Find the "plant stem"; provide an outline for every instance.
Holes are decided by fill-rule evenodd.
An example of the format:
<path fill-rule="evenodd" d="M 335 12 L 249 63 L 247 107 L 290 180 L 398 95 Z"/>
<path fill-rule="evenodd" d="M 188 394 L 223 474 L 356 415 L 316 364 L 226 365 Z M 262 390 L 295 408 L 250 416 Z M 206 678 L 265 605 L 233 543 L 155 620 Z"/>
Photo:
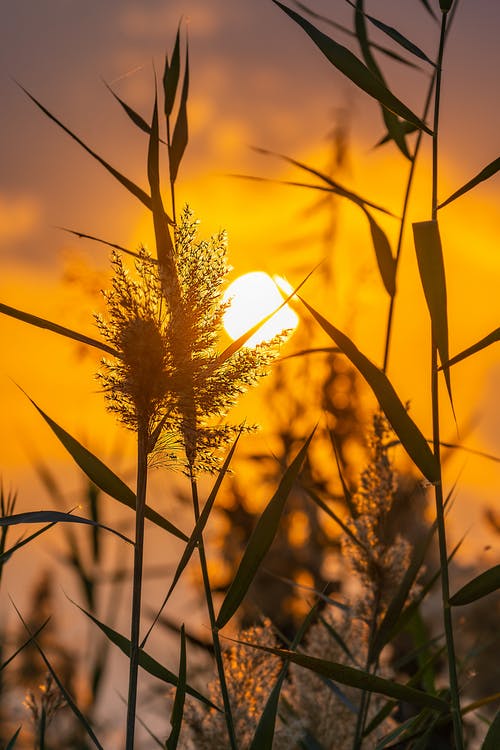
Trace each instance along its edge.
<path fill-rule="evenodd" d="M 143 564 L 144 530 L 147 478 L 148 432 L 146 424 L 140 424 L 137 433 L 137 448 L 138 452 L 137 467 L 136 511 L 133 582 L 130 647 L 129 680 L 126 732 L 126 750 L 134 750 L 134 740 L 137 698 L 137 688 L 140 646 L 139 648 L 141 606 Z"/>
<path fill-rule="evenodd" d="M 438 468 L 438 478 L 435 484 L 435 498 L 441 572 L 441 583 L 444 629 L 447 649 L 451 700 L 451 707 L 455 744 L 456 750 L 463 750 L 463 735 L 459 693 L 450 602 L 449 601 L 449 576 L 441 469 L 438 378 L 438 355 L 436 341 L 433 333 L 431 347 L 431 382 L 433 437 L 433 448 Z M 446 35 L 447 13 L 443 13 L 442 18 L 439 50 L 436 71 L 436 84 L 434 110 L 434 119 L 432 153 L 433 164 L 432 177 L 432 219 L 436 221 L 438 201 L 437 197 L 438 175 L 438 140 L 442 65 Z"/>
<path fill-rule="evenodd" d="M 198 547 L 206 602 L 211 626 L 214 650 L 223 702 L 227 727 L 231 750 L 237 750 L 237 745 L 228 690 L 225 676 L 223 660 L 215 614 L 203 538 L 201 534 Z M 200 513 L 199 508 L 198 490 L 195 476 L 192 471 L 190 477 L 195 520 L 197 521 Z"/>

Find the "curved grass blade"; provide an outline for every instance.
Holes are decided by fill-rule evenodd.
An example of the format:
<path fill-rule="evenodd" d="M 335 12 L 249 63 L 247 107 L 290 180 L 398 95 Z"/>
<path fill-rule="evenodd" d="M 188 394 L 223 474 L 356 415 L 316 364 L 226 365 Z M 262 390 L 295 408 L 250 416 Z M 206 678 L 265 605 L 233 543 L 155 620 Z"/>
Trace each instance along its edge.
<path fill-rule="evenodd" d="M 202 536 L 203 531 L 209 518 L 223 480 L 227 472 L 237 446 L 241 434 L 241 430 L 235 440 L 219 472 L 213 487 L 186 545 L 176 569 L 170 587 L 141 644 L 141 648 L 144 648 L 151 632 L 162 613 L 165 607 L 194 551 L 198 546 Z"/>
<path fill-rule="evenodd" d="M 33 634 L 9 657 L 0 665 L 0 673 L 5 668 L 30 644 L 33 643 L 34 640 L 47 625 L 51 618 L 49 616 L 42 624 L 39 628 L 37 628 Z"/>
<path fill-rule="evenodd" d="M 26 512 L 6 517 L 0 518 L 0 526 L 8 526 L 22 524 L 42 523 L 47 522 L 51 525 L 59 522 L 83 524 L 101 528 L 105 530 L 109 531 L 128 543 L 133 545 L 133 541 L 118 531 L 108 526 L 96 522 L 86 518 L 77 516 L 59 511 L 49 510 Z"/>
<path fill-rule="evenodd" d="M 355 22 L 356 34 L 364 60 L 368 68 L 386 85 L 384 77 L 371 51 L 371 47 L 366 28 L 365 18 L 369 18 L 364 11 L 364 0 L 356 0 L 355 6 Z M 387 128 L 390 139 L 394 141 L 400 150 L 406 158 L 411 159 L 405 139 L 405 131 L 402 122 L 391 112 L 382 106 L 382 115 Z"/>
<path fill-rule="evenodd" d="M 88 153 L 96 160 L 119 182 L 142 203 L 151 210 L 151 199 L 149 195 L 138 186 L 113 167 L 94 151 L 89 147 L 75 134 L 47 109 L 26 89 L 20 84 L 16 82 L 17 84 L 24 92 L 46 116 L 54 122 L 84 149 Z"/>
<path fill-rule="evenodd" d="M 500 588 L 500 565 L 496 565 L 478 576 L 465 585 L 455 594 L 450 599 L 451 606 L 462 606 L 473 602 L 493 592 Z"/>
<path fill-rule="evenodd" d="M 361 10 L 363 16 L 375 26 L 389 37 L 400 46 L 420 59 L 435 67 L 435 64 L 419 47 L 393 27 L 368 14 Z M 348 3 L 354 7 L 354 3 Z M 355 8 L 357 8 L 359 3 L 357 3 Z"/>
<path fill-rule="evenodd" d="M 165 744 L 166 750 L 176 750 L 178 744 L 182 723 L 186 691 L 186 640 L 184 626 L 182 623 L 180 632 L 181 638 L 179 666 L 179 675 L 171 718 L 170 721 L 172 728 L 171 732 Z"/>
<path fill-rule="evenodd" d="M 490 726 L 482 745 L 481 750 L 497 750 L 500 745 L 500 709 L 496 714 Z"/>
<path fill-rule="evenodd" d="M 352 37 L 356 36 L 355 32 L 339 23 L 327 17 L 315 12 L 302 3 L 298 0 L 294 0 L 294 4 L 309 15 L 312 18 L 319 20 L 332 27 Z M 392 50 L 376 43 L 372 41 L 371 45 L 373 49 L 375 49 L 388 57 L 401 63 L 409 67 L 419 69 L 419 66 L 412 61 L 408 60 Z"/>
<path fill-rule="evenodd" d="M 100 238 L 81 232 L 64 227 L 57 226 L 56 228 L 69 233 L 77 237 L 91 240 L 98 243 L 103 244 L 142 261 L 142 263 L 146 259 L 138 255 L 139 254 L 124 247 L 118 244 L 110 242 Z M 154 258 L 148 258 L 149 262 L 155 265 L 158 261 Z"/>
<path fill-rule="evenodd" d="M 168 287 L 174 291 L 175 296 L 179 298 L 177 273 L 175 262 L 174 247 L 168 226 L 169 220 L 165 212 L 161 195 L 160 184 L 159 149 L 158 108 L 157 96 L 155 92 L 155 97 L 148 152 L 148 179 L 150 184 L 152 209 L 157 255 L 159 265 Z"/>
<path fill-rule="evenodd" d="M 51 331 L 58 334 L 93 347 L 105 352 L 116 357 L 118 353 L 111 347 L 100 341 L 79 333 L 60 325 L 39 317 L 12 307 L 0 302 L 0 312 L 8 316 L 29 324 L 36 327 Z"/>
<path fill-rule="evenodd" d="M 214 371 L 234 354 L 269 320 L 288 304 L 294 297 L 303 285 L 304 285 L 320 264 L 313 268 L 300 283 L 283 301 L 276 309 L 264 317 L 257 323 L 230 344 L 217 358 L 213 366 Z"/>
<path fill-rule="evenodd" d="M 356 85 L 393 113 L 414 124 L 427 133 L 432 134 L 431 130 L 405 105 L 346 47 L 336 42 L 318 29 L 303 17 L 276 0 L 271 0 L 277 5 L 293 20 L 300 25 L 328 60 L 341 72 L 345 75 Z"/>
<path fill-rule="evenodd" d="M 420 1 L 427 11 L 432 17 L 435 20 L 437 20 L 437 17 L 430 4 L 429 0 L 420 0 Z"/>
<path fill-rule="evenodd" d="M 269 696 L 256 728 L 253 738 L 248 750 L 272 750 L 276 720 L 281 689 L 288 672 L 289 666 L 289 662 L 285 661 L 274 686 Z M 295 650 L 302 640 L 310 625 L 319 605 L 319 599 L 313 605 L 308 612 L 295 636 L 291 645 L 291 649 Z"/>
<path fill-rule="evenodd" d="M 377 676 L 360 669 L 289 650 L 264 646 L 243 641 L 238 641 L 238 643 L 278 656 L 283 659 L 287 659 L 296 664 L 312 671 L 322 676 L 348 686 L 402 700 L 411 704 L 442 712 L 446 712 L 450 709 L 445 701 L 437 697 L 424 692 Z"/>
<path fill-rule="evenodd" d="M 401 124 L 404 134 L 407 135 L 417 132 L 418 128 L 410 123 L 402 120 Z M 377 148 L 389 142 L 393 139 L 390 133 L 386 133 L 386 135 L 379 140 L 375 145 L 374 148 Z"/>
<path fill-rule="evenodd" d="M 142 131 L 149 135 L 150 133 L 150 126 L 143 117 L 134 110 L 123 100 L 117 95 L 109 84 L 105 81 L 103 81 L 106 87 L 121 106 L 132 122 Z"/>
<path fill-rule="evenodd" d="M 313 437 L 316 428 L 315 427 L 299 452 L 285 472 L 276 492 L 261 515 L 247 545 L 238 569 L 221 606 L 216 622 L 218 628 L 224 627 L 234 614 L 245 596 L 260 565 L 271 545 L 278 529 L 283 509 L 304 462 L 309 445 Z"/>
<path fill-rule="evenodd" d="M 386 375 L 363 354 L 348 337 L 335 327 L 302 298 L 298 297 L 323 329 L 334 341 L 359 371 L 370 386 L 387 418 L 406 451 L 415 464 L 431 483 L 437 481 L 438 475 L 436 460 L 425 438 L 415 423 L 411 418 Z"/>
<path fill-rule="evenodd" d="M 497 173 L 500 169 L 500 157 L 498 157 L 485 167 L 473 178 L 464 185 L 438 206 L 438 210 L 442 208 L 469 191 L 478 184 L 488 179 Z"/>
<path fill-rule="evenodd" d="M 413 223 L 414 241 L 421 281 L 431 320 L 433 337 L 439 352 L 441 363 L 448 362 L 449 356 L 447 302 L 446 280 L 442 248 L 438 222 L 434 220 L 421 222 Z M 450 402 L 453 409 L 453 402 L 449 369 L 444 371 Z"/>
<path fill-rule="evenodd" d="M 81 444 L 46 414 L 29 396 L 25 394 L 43 418 L 59 440 L 85 474 L 96 486 L 115 499 L 135 511 L 136 507 L 136 497 L 134 492 L 98 458 Z M 169 521 L 148 506 L 146 506 L 146 518 L 183 541 L 187 541 L 188 537 Z"/>
<path fill-rule="evenodd" d="M 365 214 L 369 222 L 370 230 L 378 267 L 382 281 L 387 292 L 392 297 L 396 294 L 396 265 L 387 236 L 371 215 L 366 208 L 362 207 Z"/>
<path fill-rule="evenodd" d="M 178 113 L 174 129 L 171 146 L 169 150 L 170 166 L 170 179 L 172 184 L 175 183 L 181 161 L 183 157 L 188 141 L 187 102 L 189 90 L 189 64 L 188 47 L 186 41 L 186 48 L 184 78 Z"/>
<path fill-rule="evenodd" d="M 474 354 L 479 351 L 496 342 L 500 341 L 500 327 L 499 327 L 486 336 L 474 345 L 472 345 L 463 351 L 442 364 L 440 369 L 444 369 L 448 368 Z"/>
<path fill-rule="evenodd" d="M 330 176 L 298 160 L 280 153 L 258 147 L 251 147 L 254 152 L 266 155 L 276 157 L 292 165 L 317 177 L 331 187 L 333 191 L 357 204 L 361 206 L 372 208 L 393 217 L 396 215 L 383 207 L 368 200 L 345 188 Z M 285 181 L 277 181 L 288 184 L 311 188 L 315 186 L 305 184 L 295 183 L 288 183 Z M 244 177 L 247 179 L 258 179 L 262 181 L 270 181 L 265 178 L 252 178 Z"/>
<path fill-rule="evenodd" d="M 161 681 L 173 685 L 177 687 L 179 681 L 177 676 L 172 672 L 162 665 L 142 649 L 140 649 L 139 662 L 140 666 L 147 672 Z M 94 622 L 112 643 L 116 646 L 128 657 L 130 657 L 130 640 L 99 620 L 91 613 L 86 610 L 75 602 L 70 597 L 66 597 L 90 619 Z M 190 695 L 206 705 L 219 711 L 218 707 L 200 693 L 186 684 L 186 692 Z"/>
<path fill-rule="evenodd" d="M 66 701 L 68 705 L 76 717 L 79 722 L 85 729 L 89 737 L 93 742 L 96 747 L 100 750 L 104 750 L 93 730 L 89 722 L 80 710 L 70 694 L 66 689 L 31 631 L 29 626 L 24 619 L 12 599 L 10 600 L 25 629 L 31 637 L 32 641 Z"/>
<path fill-rule="evenodd" d="M 21 730 L 22 726 L 19 726 L 18 728 L 7 744 L 5 750 L 11 750 L 15 747 L 17 739 Z"/>
<path fill-rule="evenodd" d="M 180 72 L 180 24 L 179 24 L 171 60 L 170 65 L 168 59 L 167 55 L 165 59 L 165 65 L 163 78 L 164 100 L 164 110 L 167 118 L 171 115 L 175 100 Z"/>
<path fill-rule="evenodd" d="M 19 549 L 27 544 L 54 526 L 55 522 L 47 525 L 27 537 L 22 539 L 15 544 L 11 547 L 0 554 L 0 563 L 4 563 L 8 561 L 13 554 Z"/>

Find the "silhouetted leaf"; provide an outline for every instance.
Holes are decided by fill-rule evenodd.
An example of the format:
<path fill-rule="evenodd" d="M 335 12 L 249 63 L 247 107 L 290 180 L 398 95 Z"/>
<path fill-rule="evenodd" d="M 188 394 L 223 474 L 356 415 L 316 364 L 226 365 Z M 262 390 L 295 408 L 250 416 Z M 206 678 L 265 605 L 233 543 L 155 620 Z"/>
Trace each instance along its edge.
<path fill-rule="evenodd" d="M 499 327 L 486 336 L 474 345 L 472 345 L 446 362 L 442 364 L 440 369 L 448 368 L 492 344 L 496 342 L 500 341 L 500 327 Z"/>
<path fill-rule="evenodd" d="M 139 664 L 144 670 L 161 681 L 172 685 L 177 686 L 179 681 L 177 676 L 172 672 L 162 665 L 141 648 L 139 654 Z M 130 640 L 99 620 L 92 614 L 68 597 L 68 599 L 90 619 L 95 623 L 111 642 L 115 645 L 128 657 L 130 657 Z M 200 693 L 186 684 L 186 692 L 209 707 L 219 710 L 218 707 Z"/>
<path fill-rule="evenodd" d="M 110 242 L 92 235 L 81 232 L 64 227 L 56 227 L 79 238 L 88 239 L 107 246 L 133 257 L 144 262 L 145 258 L 140 256 L 139 254 L 124 247 L 118 244 Z M 153 264 L 157 263 L 156 259 L 151 257 L 147 260 Z"/>
<path fill-rule="evenodd" d="M 113 96 L 118 102 L 121 106 L 132 122 L 141 130 L 149 135 L 150 133 L 150 125 L 134 110 L 123 100 L 117 95 L 108 83 L 104 81 L 105 85 Z"/>
<path fill-rule="evenodd" d="M 464 586 L 449 599 L 452 606 L 460 606 L 468 604 L 477 600 L 493 592 L 500 588 L 500 565 L 496 565 L 479 575 Z"/>
<path fill-rule="evenodd" d="M 500 745 L 500 709 L 496 714 L 490 726 L 480 750 L 497 750 Z"/>
<path fill-rule="evenodd" d="M 238 641 L 238 643 L 278 656 L 283 659 L 287 659 L 296 664 L 342 684 L 395 698 L 409 703 L 413 705 L 425 707 L 441 712 L 448 712 L 448 704 L 442 699 L 407 686 L 377 676 L 359 669 L 300 653 L 284 649 L 263 646 L 242 641 Z"/>
<path fill-rule="evenodd" d="M 446 280 L 442 248 L 438 222 L 434 220 L 413 223 L 414 240 L 420 276 L 431 320 L 433 337 L 437 347 L 442 365 L 449 360 L 447 301 Z M 453 408 L 450 374 L 448 368 L 444 373 L 450 401 Z"/>
<path fill-rule="evenodd" d="M 434 67 L 435 63 L 415 44 L 401 33 L 395 28 L 379 20 L 368 14 L 364 13 L 364 16 L 374 25 L 380 30 L 387 35 L 394 41 L 402 47 L 416 56 Z"/>
<path fill-rule="evenodd" d="M 17 740 L 18 737 L 22 727 L 21 725 L 15 732 L 14 734 L 9 741 L 5 748 L 5 750 L 11 750 L 15 747 Z"/>
<path fill-rule="evenodd" d="M 48 522 L 51 524 L 61 522 L 83 524 L 101 528 L 109 531 L 128 543 L 133 544 L 132 540 L 110 527 L 93 521 L 89 519 L 58 511 L 50 510 L 43 510 L 41 511 L 36 511 L 21 513 L 5 517 L 0 517 L 0 526 L 8 526 L 22 524 L 43 523 Z"/>
<path fill-rule="evenodd" d="M 363 0 L 356 0 L 355 9 L 355 21 L 356 35 L 359 42 L 362 54 L 367 67 L 386 85 L 383 74 L 371 52 L 371 47 L 366 28 L 365 18 L 370 18 L 364 13 Z M 406 158 L 411 159 L 410 154 L 408 150 L 405 138 L 404 122 L 400 122 L 397 116 L 382 106 L 382 115 L 387 128 L 390 139 L 394 141 L 400 150 Z"/>
<path fill-rule="evenodd" d="M 151 209 L 151 199 L 149 195 L 134 183 L 114 168 L 94 151 L 90 148 L 77 136 L 70 130 L 57 118 L 48 110 L 32 95 L 20 84 L 18 84 L 20 87 L 33 102 L 53 121 L 95 159 L 119 182 L 131 193 L 143 203 L 147 208 Z"/>
<path fill-rule="evenodd" d="M 178 282 L 174 253 L 174 247 L 168 225 L 168 219 L 164 209 L 160 187 L 159 142 L 158 119 L 158 109 L 157 96 L 155 96 L 148 152 L 148 176 L 151 192 L 152 211 L 158 261 L 160 269 L 160 277 L 164 277 L 169 289 L 173 291 L 175 298 L 179 299 Z M 170 304 L 176 304 L 174 300 L 170 299 Z"/>
<path fill-rule="evenodd" d="M 173 707 L 170 721 L 172 729 L 170 734 L 165 744 L 166 750 L 176 750 L 181 730 L 185 700 L 186 690 L 186 640 L 184 626 L 182 624 L 180 633 L 181 637 L 179 664 L 179 673 L 178 680 Z"/>
<path fill-rule="evenodd" d="M 437 20 L 437 17 L 432 8 L 430 4 L 429 0 L 420 0 L 420 1 L 427 11 L 434 19 L 435 20 Z"/>
<path fill-rule="evenodd" d="M 27 323 L 33 326 L 54 332 L 58 334 L 93 347 L 117 357 L 117 353 L 113 348 L 102 342 L 74 331 L 58 324 L 52 322 L 9 306 L 0 302 L 0 312 L 8 316 Z"/>
<path fill-rule="evenodd" d="M 175 100 L 180 72 L 180 24 L 177 31 L 172 58 L 170 64 L 166 55 L 163 79 L 164 97 L 164 110 L 167 118 L 171 115 Z"/>
<path fill-rule="evenodd" d="M 123 504 L 135 511 L 136 505 L 136 497 L 134 492 L 100 460 L 54 421 L 28 396 L 27 396 L 62 444 L 82 470 L 93 483 L 106 493 Z M 146 506 L 146 518 L 182 540 L 187 541 L 189 537 L 151 508 Z"/>
<path fill-rule="evenodd" d="M 473 188 L 478 184 L 486 180 L 496 174 L 500 169 L 500 157 L 498 157 L 484 168 L 473 178 L 462 187 L 455 192 L 437 207 L 440 209 L 447 205 Z"/>
<path fill-rule="evenodd" d="M 276 492 L 261 515 L 251 536 L 239 565 L 238 569 L 222 603 L 216 623 L 218 628 L 224 627 L 234 614 L 245 596 L 251 583 L 272 543 L 277 532 L 284 507 L 289 494 L 292 489 L 300 471 L 315 430 L 313 430 L 301 449 L 284 474 Z"/>
<path fill-rule="evenodd" d="M 299 298 L 324 330 L 342 350 L 369 384 L 387 418 L 406 451 L 416 465 L 430 482 L 438 481 L 438 470 L 436 460 L 424 437 L 407 412 L 386 375 L 364 355 L 359 350 L 350 339 L 301 298 Z"/>
<path fill-rule="evenodd" d="M 188 48 L 186 42 L 186 51 L 184 77 L 179 108 L 173 134 L 171 147 L 169 152 L 170 158 L 170 179 L 173 184 L 177 177 L 178 171 L 188 140 L 187 102 L 189 89 L 189 65 Z"/>
<path fill-rule="evenodd" d="M 382 105 L 402 118 L 411 122 L 429 134 L 433 134 L 431 130 L 405 105 L 396 97 L 392 93 L 348 48 L 336 42 L 318 29 L 304 18 L 276 0 L 273 0 L 290 18 L 300 25 L 331 63 L 341 72 L 345 75 L 356 85 L 378 101 Z"/>
<path fill-rule="evenodd" d="M 13 554 L 19 549 L 27 544 L 54 526 L 55 526 L 55 523 L 50 523 L 27 537 L 21 539 L 11 547 L 0 554 L 0 563 L 8 561 Z"/>
<path fill-rule="evenodd" d="M 364 207 L 363 210 L 369 222 L 370 230 L 376 257 L 378 267 L 385 289 L 391 297 L 395 295 L 396 289 L 396 265 L 387 236 L 368 211 Z"/>
<path fill-rule="evenodd" d="M 50 617 L 49 616 L 35 632 L 18 648 L 16 650 L 13 654 L 0 664 L 0 673 L 4 669 L 28 646 L 33 643 L 34 640 L 50 621 Z"/>

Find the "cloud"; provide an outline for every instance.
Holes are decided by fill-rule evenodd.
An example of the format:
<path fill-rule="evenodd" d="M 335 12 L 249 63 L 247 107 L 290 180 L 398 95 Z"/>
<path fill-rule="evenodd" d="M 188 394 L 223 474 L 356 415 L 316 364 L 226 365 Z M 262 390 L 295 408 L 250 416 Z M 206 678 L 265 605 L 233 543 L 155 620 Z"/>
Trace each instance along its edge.
<path fill-rule="evenodd" d="M 4 194 L 0 194 L 0 246 L 4 246 L 17 240 L 23 239 L 31 235 L 39 224 L 41 212 L 41 205 L 33 196 L 21 195 L 16 196 Z"/>

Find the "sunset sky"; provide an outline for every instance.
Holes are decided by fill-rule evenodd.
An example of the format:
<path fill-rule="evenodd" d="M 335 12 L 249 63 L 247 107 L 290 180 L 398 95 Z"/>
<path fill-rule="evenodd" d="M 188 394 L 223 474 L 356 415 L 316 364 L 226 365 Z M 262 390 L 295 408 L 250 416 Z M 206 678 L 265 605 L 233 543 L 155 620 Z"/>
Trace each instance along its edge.
<path fill-rule="evenodd" d="M 0 301 L 92 333 L 92 300 L 83 288 L 62 284 L 63 273 L 81 266 L 102 271 L 107 268 L 107 249 L 56 230 L 61 225 L 134 248 L 152 238 L 145 211 L 109 175 L 39 111 L 13 81 L 17 80 L 103 157 L 145 188 L 147 137 L 133 127 L 105 87 L 103 80 L 147 119 L 152 116 L 153 63 L 161 76 L 164 52 L 172 46 L 179 19 L 188 20 L 191 80 L 189 107 L 190 144 L 179 177 L 179 203 L 188 201 L 201 221 L 202 235 L 227 228 L 232 277 L 258 269 L 283 276 L 295 285 L 325 256 L 320 237 L 325 216 L 307 213 L 318 197 L 310 191 L 232 179 L 230 173 L 299 180 L 305 177 L 278 160 L 256 154 L 249 146 L 278 151 L 324 170 L 329 161 L 328 135 L 343 116 L 349 122 L 349 161 L 339 181 L 399 214 L 409 163 L 391 146 L 371 149 L 385 132 L 377 106 L 332 68 L 306 36 L 271 0 L 105 0 L 21 1 L 0 6 L 0 226 Z M 30 454 L 63 457 L 12 380 L 22 386 L 58 421 L 106 456 L 116 451 L 116 435 L 104 429 L 103 404 L 92 378 L 99 357 L 83 357 L 72 344 L 5 318 L 0 319 L 0 406 L 4 481 L 22 482 Z M 491 0 L 461 0 L 445 58 L 439 195 L 442 200 L 500 154 L 500 101 L 498 94 L 500 4 Z M 498 327 L 500 275 L 500 174 L 444 210 L 440 216 L 449 284 L 450 350 L 454 354 Z M 317 304 L 328 319 L 346 329 L 365 353 L 380 364 L 387 299 L 376 273 L 366 222 L 353 206 L 340 204 L 333 288 Z M 411 242 L 405 243 L 390 374 L 403 401 L 411 399 L 413 417 L 428 431 L 428 325 Z M 500 365 L 498 344 L 453 369 L 459 425 L 475 424 L 466 442 L 479 450 L 500 454 Z M 438 27 L 418 0 L 376 0 L 365 3 L 367 12 L 396 27 L 434 58 L 438 41 Z M 450 482 L 467 461 L 462 480 L 464 501 L 492 502 L 497 496 L 500 464 L 462 455 L 450 466 Z M 421 114 L 429 70 L 413 71 L 379 56 L 391 88 L 414 111 Z M 430 143 L 423 149 L 410 216 L 416 221 L 430 218 Z M 347 2 L 318 0 L 310 8 L 352 28 L 352 9 Z M 397 223 L 385 218 L 380 220 L 395 243 Z M 320 27 L 344 44 L 351 44 L 348 37 L 324 25 Z M 446 435 L 453 438 L 453 423 L 444 406 Z M 314 278 L 304 293 L 316 301 Z M 372 38 L 391 46 L 378 31 Z M 100 420 L 98 434 L 92 434 L 96 418 Z"/>

